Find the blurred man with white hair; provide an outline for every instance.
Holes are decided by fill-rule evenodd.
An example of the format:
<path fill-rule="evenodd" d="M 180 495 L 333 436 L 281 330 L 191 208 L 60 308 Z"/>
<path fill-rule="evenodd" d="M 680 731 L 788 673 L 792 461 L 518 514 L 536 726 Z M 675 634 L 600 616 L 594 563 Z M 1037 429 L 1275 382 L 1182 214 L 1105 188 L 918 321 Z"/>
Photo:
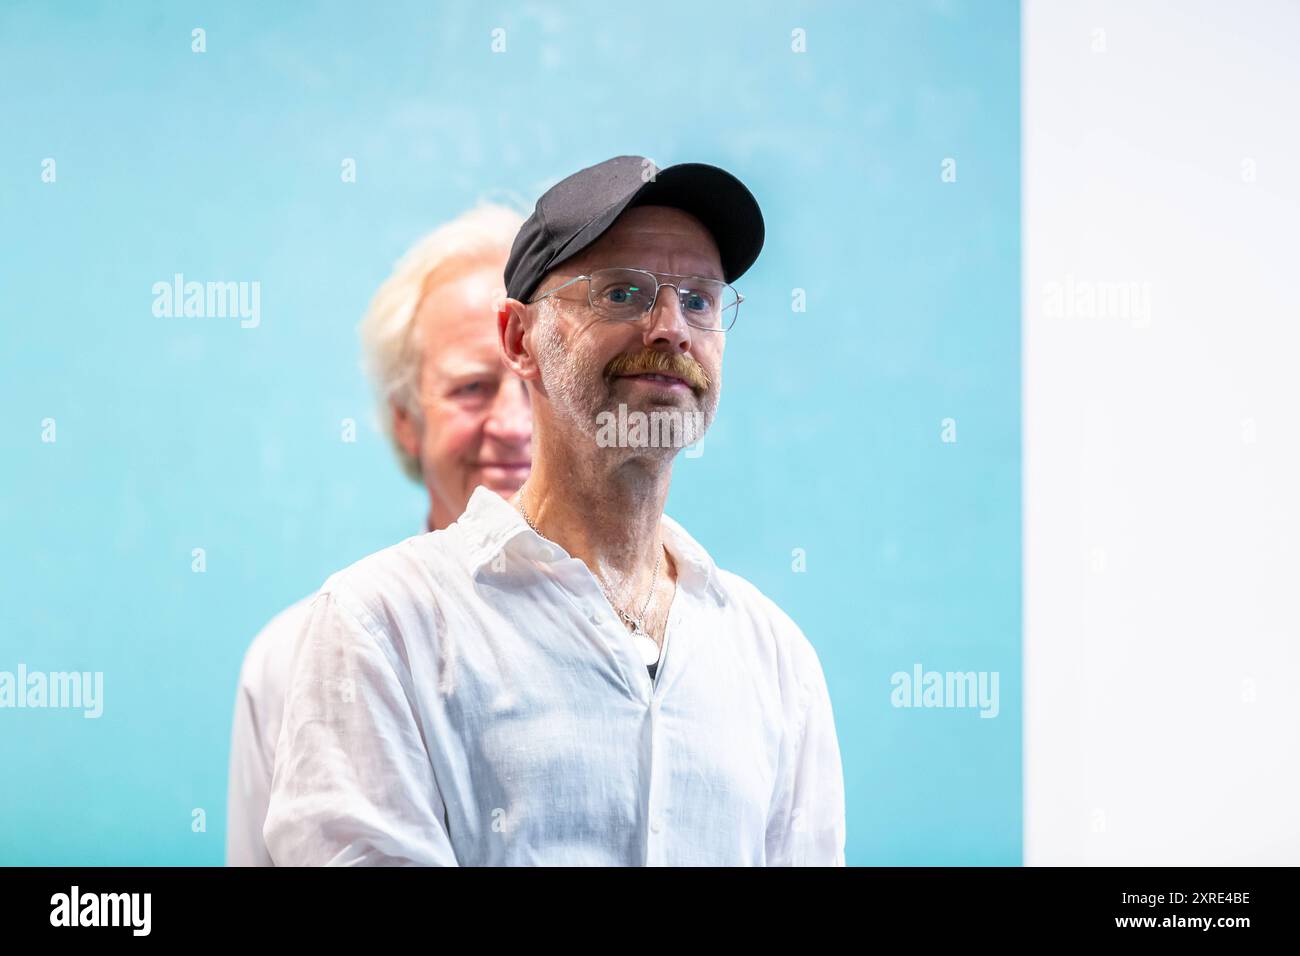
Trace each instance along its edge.
<path fill-rule="evenodd" d="M 500 206 L 481 206 L 438 228 L 410 249 L 377 292 L 360 327 L 366 370 L 376 389 L 381 408 L 380 419 L 408 476 L 424 485 L 428 494 L 427 531 L 442 529 L 458 518 L 477 486 L 507 498 L 519 489 L 529 473 L 531 424 L 529 400 L 524 383 L 503 364 L 498 343 L 495 308 L 504 295 L 502 270 L 522 217 Z M 227 860 L 228 865 L 273 865 L 262 836 L 275 762 L 275 751 L 296 639 L 306 622 L 311 601 L 309 596 L 279 614 L 254 638 L 241 669 L 232 737 L 228 803 Z"/>

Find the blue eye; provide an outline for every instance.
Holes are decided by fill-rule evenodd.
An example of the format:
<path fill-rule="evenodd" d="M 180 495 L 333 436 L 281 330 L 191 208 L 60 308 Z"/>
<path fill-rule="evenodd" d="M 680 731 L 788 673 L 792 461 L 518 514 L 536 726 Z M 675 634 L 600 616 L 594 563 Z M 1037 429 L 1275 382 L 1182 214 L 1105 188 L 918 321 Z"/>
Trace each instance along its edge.
<path fill-rule="evenodd" d="M 625 304 L 631 301 L 633 297 L 640 289 L 635 286 L 628 287 L 617 287 L 610 289 L 607 293 L 608 300 L 613 304 Z"/>
<path fill-rule="evenodd" d="M 704 312 L 710 310 L 710 303 L 707 297 L 698 293 L 690 293 L 684 297 L 687 309 L 697 312 Z"/>

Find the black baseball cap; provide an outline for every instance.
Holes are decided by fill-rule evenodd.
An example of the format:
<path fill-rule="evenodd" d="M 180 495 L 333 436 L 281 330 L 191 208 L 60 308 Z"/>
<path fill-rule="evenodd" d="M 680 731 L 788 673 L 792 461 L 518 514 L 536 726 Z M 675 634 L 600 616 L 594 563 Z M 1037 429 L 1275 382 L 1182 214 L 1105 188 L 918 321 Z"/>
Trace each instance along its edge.
<path fill-rule="evenodd" d="M 593 244 L 627 208 L 638 205 L 660 205 L 681 209 L 697 217 L 711 233 L 719 249 L 724 278 L 731 283 L 744 274 L 760 254 L 764 239 L 764 222 L 757 201 L 740 180 L 719 167 L 691 162 L 657 169 L 651 161 L 638 155 L 617 156 L 573 174 L 546 190 L 516 236 L 504 272 L 507 296 L 527 302 L 548 270 Z"/>

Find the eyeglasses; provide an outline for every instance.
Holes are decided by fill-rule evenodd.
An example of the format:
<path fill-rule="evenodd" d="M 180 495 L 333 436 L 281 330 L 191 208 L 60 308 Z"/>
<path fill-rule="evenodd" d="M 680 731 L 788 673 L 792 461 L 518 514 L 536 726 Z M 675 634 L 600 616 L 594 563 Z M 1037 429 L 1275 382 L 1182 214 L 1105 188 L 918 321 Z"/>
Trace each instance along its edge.
<path fill-rule="evenodd" d="M 588 299 L 593 310 L 602 318 L 617 321 L 637 321 L 653 309 L 660 288 L 667 286 L 676 290 L 682 314 L 686 322 L 693 327 L 711 331 L 728 331 L 734 324 L 743 296 L 725 281 L 703 277 L 652 273 L 644 270 L 628 268 L 595 269 L 590 275 L 581 275 L 533 298 L 532 303 L 548 297 L 577 282 L 588 281 Z M 670 282 L 659 281 L 664 278 L 675 280 Z"/>

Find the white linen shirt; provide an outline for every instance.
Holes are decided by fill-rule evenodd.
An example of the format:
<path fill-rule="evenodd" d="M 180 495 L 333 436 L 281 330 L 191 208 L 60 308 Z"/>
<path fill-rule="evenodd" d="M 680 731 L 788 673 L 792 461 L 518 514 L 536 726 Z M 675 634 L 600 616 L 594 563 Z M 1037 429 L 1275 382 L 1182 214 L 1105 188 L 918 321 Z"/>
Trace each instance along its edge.
<path fill-rule="evenodd" d="M 702 547 L 666 515 L 661 526 L 679 575 L 656 677 L 652 680 L 630 633 L 609 605 L 587 565 L 532 531 L 509 502 L 479 486 L 458 522 L 385 549 L 328 578 L 315 598 L 295 651 L 263 837 L 277 865 L 843 865 L 846 830 L 841 760 L 827 687 L 816 651 L 791 619 L 746 580 L 717 568 Z"/>
<path fill-rule="evenodd" d="M 297 637 L 310 617 L 311 596 L 300 600 L 275 616 L 256 636 L 247 651 L 240 670 L 232 728 L 228 783 L 226 862 L 228 866 L 272 866 L 273 862 L 265 845 L 262 832 L 270 796 L 275 754 L 290 670 Z"/>

